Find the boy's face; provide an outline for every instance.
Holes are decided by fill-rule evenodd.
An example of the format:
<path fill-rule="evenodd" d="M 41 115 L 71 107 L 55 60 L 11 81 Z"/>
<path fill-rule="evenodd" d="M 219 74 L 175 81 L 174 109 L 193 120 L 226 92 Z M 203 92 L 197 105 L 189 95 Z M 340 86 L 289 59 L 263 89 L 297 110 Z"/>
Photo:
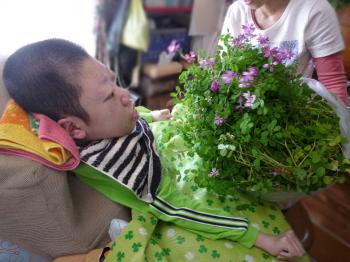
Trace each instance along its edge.
<path fill-rule="evenodd" d="M 118 87 L 115 83 L 115 76 L 112 71 L 96 60 L 90 57 L 83 62 L 80 70 L 79 83 L 82 90 L 80 100 L 81 105 L 86 111 L 90 118 L 90 123 L 82 123 L 82 127 L 86 133 L 85 140 L 93 140 L 116 137 L 120 137 L 129 134 L 134 128 L 139 116 L 135 108 L 134 104 L 129 98 L 129 92 L 125 89 Z"/>

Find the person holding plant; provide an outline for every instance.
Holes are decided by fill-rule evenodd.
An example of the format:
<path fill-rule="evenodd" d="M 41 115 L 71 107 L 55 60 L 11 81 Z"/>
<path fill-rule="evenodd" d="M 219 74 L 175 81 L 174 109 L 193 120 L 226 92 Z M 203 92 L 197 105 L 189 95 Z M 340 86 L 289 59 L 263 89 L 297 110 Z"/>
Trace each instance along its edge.
<path fill-rule="evenodd" d="M 334 10 L 327 0 L 237 0 L 228 9 L 222 29 L 222 34 L 230 33 L 232 36 L 236 37 L 241 33 L 242 25 L 250 24 L 257 28 L 257 33 L 268 38 L 273 46 L 289 49 L 292 53 L 296 54 L 295 58 L 298 62 L 298 71 L 306 77 L 311 77 L 315 66 L 318 79 L 330 92 L 338 96 L 345 105 L 349 105 L 347 90 L 347 80 L 343 63 L 343 53 L 344 45 L 336 14 Z"/>
<path fill-rule="evenodd" d="M 289 260 L 303 256 L 305 251 L 293 231 L 289 229 L 280 211 L 272 205 L 261 203 L 253 203 L 243 195 L 234 199 L 219 198 L 221 203 L 195 194 L 195 184 L 191 184 L 190 175 L 181 167 L 191 165 L 200 171 L 201 161 L 188 155 L 183 158 L 179 157 L 189 151 L 174 133 L 173 121 L 163 121 L 154 123 L 152 129 L 136 110 L 132 101 L 130 101 L 128 91 L 116 85 L 114 74 L 107 68 L 89 55 L 79 46 L 61 39 L 52 39 L 30 44 L 20 49 L 10 56 L 5 64 L 3 78 L 10 95 L 15 101 L 9 106 L 13 108 L 15 103 L 28 112 L 37 112 L 31 118 L 35 135 L 43 121 L 50 121 L 52 129 L 56 135 L 68 137 L 79 146 L 82 164 L 74 171 L 84 181 L 109 198 L 128 206 L 138 211 L 150 213 L 161 220 L 173 223 L 180 227 L 198 235 L 198 241 L 205 242 L 204 238 L 214 240 L 236 241 L 241 244 L 230 251 L 233 255 L 236 249 L 268 258 L 266 253 L 253 249 L 238 249 L 256 246 L 280 259 Z M 165 120 L 170 117 L 159 112 L 155 115 L 148 115 L 149 120 Z M 133 255 L 143 245 L 136 243 L 132 250 L 129 245 L 128 254 Z M 129 233 L 130 229 L 126 229 L 125 242 L 135 236 Z M 148 234 L 143 226 L 138 231 L 143 237 Z M 220 248 L 229 249 L 233 247 L 230 241 Z M 43 118 L 35 119 L 40 114 L 45 115 L 54 121 Z M 28 67 L 34 61 L 41 61 L 33 68 Z M 184 193 L 183 187 L 190 187 L 190 193 Z M 175 177 L 179 173 L 185 173 L 184 177 Z M 78 110 L 63 106 L 74 105 Z M 192 250 L 199 256 L 198 247 Z M 26 75 L 18 73 L 26 68 Z M 178 180 L 187 182 L 182 187 Z M 138 215 L 138 221 L 146 220 Z M 37 104 L 44 99 L 45 105 Z M 193 253 L 185 255 L 193 258 Z M 217 251 L 212 258 L 218 257 Z M 60 83 L 60 88 L 54 88 Z"/>

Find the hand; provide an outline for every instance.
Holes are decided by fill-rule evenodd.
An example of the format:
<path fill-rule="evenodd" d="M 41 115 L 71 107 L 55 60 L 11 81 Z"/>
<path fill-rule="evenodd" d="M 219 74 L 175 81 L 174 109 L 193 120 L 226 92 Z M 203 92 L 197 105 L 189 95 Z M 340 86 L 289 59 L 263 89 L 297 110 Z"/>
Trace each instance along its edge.
<path fill-rule="evenodd" d="M 171 117 L 170 110 L 168 109 L 161 109 L 163 110 L 159 110 L 151 111 L 151 114 L 153 121 L 160 121 L 167 120 Z"/>
<path fill-rule="evenodd" d="M 293 260 L 304 255 L 305 251 L 302 246 L 300 242 L 292 230 L 289 230 L 277 236 L 274 236 L 263 233 L 259 234 L 255 244 L 258 247 L 266 251 L 270 254 L 277 257 L 277 259 L 282 260 Z"/>

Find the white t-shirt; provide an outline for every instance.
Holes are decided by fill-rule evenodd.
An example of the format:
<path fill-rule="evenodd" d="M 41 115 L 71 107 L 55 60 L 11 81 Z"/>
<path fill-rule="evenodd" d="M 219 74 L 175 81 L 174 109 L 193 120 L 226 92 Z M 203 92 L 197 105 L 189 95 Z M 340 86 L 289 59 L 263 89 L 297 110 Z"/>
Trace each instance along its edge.
<path fill-rule="evenodd" d="M 275 46 L 290 49 L 297 57 L 299 64 L 298 71 L 307 77 L 311 77 L 313 69 L 311 58 L 325 57 L 340 51 L 344 49 L 344 44 L 340 30 L 339 23 L 335 11 L 330 5 L 327 0 L 290 0 L 283 14 L 276 23 L 264 30 L 257 29 L 256 33 L 267 36 L 269 38 L 271 46 Z M 242 31 L 242 25 L 255 24 L 251 13 L 251 9 L 242 1 L 238 0 L 231 5 L 228 10 L 225 19 L 222 29 L 222 35 L 228 32 L 235 37 Z"/>

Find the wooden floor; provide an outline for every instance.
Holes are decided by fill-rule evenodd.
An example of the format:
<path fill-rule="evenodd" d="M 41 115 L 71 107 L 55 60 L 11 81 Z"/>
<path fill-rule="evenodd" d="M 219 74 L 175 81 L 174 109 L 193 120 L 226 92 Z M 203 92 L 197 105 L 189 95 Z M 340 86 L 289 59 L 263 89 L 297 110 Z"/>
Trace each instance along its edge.
<path fill-rule="evenodd" d="M 348 178 L 346 183 L 341 185 L 335 185 L 330 188 L 311 197 L 305 199 L 300 202 L 306 210 L 312 223 L 313 241 L 310 249 L 308 252 L 317 262 L 341 262 L 350 261 L 350 178 Z"/>

